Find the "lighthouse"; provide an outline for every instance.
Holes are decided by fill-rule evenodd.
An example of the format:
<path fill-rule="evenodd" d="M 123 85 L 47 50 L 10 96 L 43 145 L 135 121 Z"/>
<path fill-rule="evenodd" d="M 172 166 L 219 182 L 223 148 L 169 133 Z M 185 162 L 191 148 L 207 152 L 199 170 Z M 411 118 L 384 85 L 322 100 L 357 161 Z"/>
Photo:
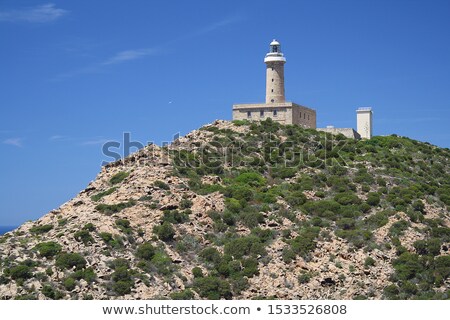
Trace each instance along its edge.
<path fill-rule="evenodd" d="M 292 102 L 286 101 L 284 83 L 284 66 L 286 60 L 281 50 L 280 42 L 274 39 L 269 46 L 269 52 L 265 55 L 264 62 L 266 66 L 266 90 L 265 103 L 255 103 L 233 104 L 233 120 L 261 121 L 269 118 L 279 123 L 287 125 L 298 125 L 305 128 L 316 128 L 316 111 L 310 108 Z"/>
<path fill-rule="evenodd" d="M 264 61 L 266 65 L 266 104 L 275 103 L 285 103 L 284 75 L 284 64 L 286 63 L 286 59 L 281 51 L 281 46 L 279 42 L 274 39 L 270 44 L 269 53 L 266 54 Z"/>

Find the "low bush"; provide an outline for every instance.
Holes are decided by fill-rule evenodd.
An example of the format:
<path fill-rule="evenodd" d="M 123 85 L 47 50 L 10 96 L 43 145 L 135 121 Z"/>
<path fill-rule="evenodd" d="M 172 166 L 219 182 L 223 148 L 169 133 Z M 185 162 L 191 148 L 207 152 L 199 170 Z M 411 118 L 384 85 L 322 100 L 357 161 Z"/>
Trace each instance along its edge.
<path fill-rule="evenodd" d="M 197 291 L 200 296 L 212 300 L 217 300 L 222 298 L 227 299 L 232 299 L 232 292 L 230 286 L 228 282 L 219 278 L 211 276 L 200 278 L 194 279 L 193 287 L 195 291 Z"/>
<path fill-rule="evenodd" d="M 86 245 L 89 243 L 93 243 L 94 241 L 93 237 L 91 236 L 89 231 L 85 230 L 80 230 L 74 233 L 74 237 L 76 241 L 81 242 Z"/>
<path fill-rule="evenodd" d="M 110 183 L 113 185 L 120 183 L 126 178 L 130 175 L 129 174 L 128 172 L 123 172 L 124 171 L 120 172 L 116 173 L 118 174 L 113 175 L 111 179 L 110 178 Z"/>
<path fill-rule="evenodd" d="M 53 230 L 53 225 L 47 224 L 49 225 L 35 226 L 30 229 L 30 232 L 37 234 L 43 234 L 49 232 L 52 228 Z"/>
<path fill-rule="evenodd" d="M 100 204 L 95 207 L 96 210 L 102 213 L 107 215 L 111 215 L 115 213 L 117 213 L 127 208 L 134 206 L 136 202 L 132 200 L 131 201 L 119 203 L 120 204 L 107 205 L 109 204 Z"/>
<path fill-rule="evenodd" d="M 33 277 L 32 268 L 26 265 L 16 265 L 18 266 L 11 267 L 9 270 L 9 274 L 12 280 L 24 280 L 29 279 Z"/>
<path fill-rule="evenodd" d="M 149 261 L 154 257 L 156 250 L 154 246 L 152 244 L 148 243 L 143 243 L 145 244 L 142 244 L 137 248 L 136 255 L 137 258 Z"/>
<path fill-rule="evenodd" d="M 160 180 L 157 180 L 153 183 L 155 187 L 165 190 L 170 190 L 170 186 L 164 182 Z"/>
<path fill-rule="evenodd" d="M 105 191 L 100 192 L 92 196 L 91 195 L 91 200 L 95 202 L 99 201 L 99 200 L 105 196 L 112 194 L 116 189 L 117 191 L 117 187 L 112 187 Z"/>
<path fill-rule="evenodd" d="M 58 300 L 62 298 L 63 298 L 63 294 L 49 285 L 44 285 L 41 291 L 43 295 L 53 300 Z"/>
<path fill-rule="evenodd" d="M 55 266 L 61 269 L 68 269 L 75 268 L 76 270 L 83 269 L 86 265 L 86 261 L 83 256 L 77 253 L 61 253 L 57 258 L 55 264 Z"/>
<path fill-rule="evenodd" d="M 117 219 L 115 222 L 115 224 L 119 230 L 126 234 L 132 234 L 132 230 L 131 225 L 129 220 L 125 219 Z"/>
<path fill-rule="evenodd" d="M 35 246 L 35 248 L 39 253 L 40 256 L 48 258 L 52 257 L 60 253 L 62 247 L 58 243 L 51 241 L 50 242 L 46 242 L 40 243 L 39 244 Z"/>
<path fill-rule="evenodd" d="M 173 240 L 173 239 L 175 235 L 175 231 L 171 223 L 169 222 L 163 222 L 162 224 L 153 228 L 153 232 L 157 235 L 159 239 L 166 242 L 169 241 Z"/>
<path fill-rule="evenodd" d="M 123 246 L 123 242 L 119 235 L 113 235 L 110 233 L 105 232 L 101 232 L 99 235 L 102 240 L 109 246 L 114 248 L 118 248 L 122 246 Z"/>

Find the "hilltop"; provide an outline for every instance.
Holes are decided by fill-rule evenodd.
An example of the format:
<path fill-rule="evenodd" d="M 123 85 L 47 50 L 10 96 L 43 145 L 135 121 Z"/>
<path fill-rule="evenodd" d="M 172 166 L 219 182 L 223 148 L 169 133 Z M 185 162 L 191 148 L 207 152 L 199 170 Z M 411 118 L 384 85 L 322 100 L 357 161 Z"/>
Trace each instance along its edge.
<path fill-rule="evenodd" d="M 218 121 L 194 131 L 165 147 L 151 144 L 124 159 L 104 166 L 96 178 L 74 198 L 36 221 L 29 222 L 0 237 L 0 299 L 6 299 L 301 299 L 448 299 L 450 295 L 450 217 L 448 209 L 450 202 L 449 150 L 394 135 L 358 141 L 293 125 L 283 126 L 270 120 L 260 122 Z"/>

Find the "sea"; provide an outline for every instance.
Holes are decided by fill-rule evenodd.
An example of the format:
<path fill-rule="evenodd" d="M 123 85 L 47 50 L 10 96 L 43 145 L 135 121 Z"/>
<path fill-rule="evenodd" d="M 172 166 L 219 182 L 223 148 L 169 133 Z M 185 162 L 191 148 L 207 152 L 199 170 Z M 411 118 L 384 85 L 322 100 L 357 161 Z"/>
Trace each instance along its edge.
<path fill-rule="evenodd" d="M 0 226 L 0 235 L 2 235 L 9 231 L 13 230 L 19 226 Z"/>

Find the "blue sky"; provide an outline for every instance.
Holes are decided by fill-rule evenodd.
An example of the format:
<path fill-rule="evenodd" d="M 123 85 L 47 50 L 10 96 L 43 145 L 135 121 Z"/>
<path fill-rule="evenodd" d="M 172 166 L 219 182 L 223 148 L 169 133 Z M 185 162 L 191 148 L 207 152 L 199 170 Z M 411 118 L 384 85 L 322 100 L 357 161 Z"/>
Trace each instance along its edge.
<path fill-rule="evenodd" d="M 161 142 L 168 141 L 178 132 L 184 134 L 216 119 L 230 119 L 232 103 L 264 102 L 265 68 L 263 58 L 273 37 L 280 41 L 287 60 L 285 75 L 287 99 L 316 109 L 319 126 L 356 127 L 355 108 L 372 105 L 374 112 L 374 135 L 395 133 L 444 147 L 450 147 L 450 114 L 450 1 L 405 0 L 305 1 L 108 1 L 37 1 L 1 0 L 0 5 L 0 175 L 0 225 L 13 225 L 37 218 L 73 197 L 95 177 L 104 159 L 100 146 L 107 140 L 121 141 L 123 132 L 130 132 L 132 140 Z"/>

